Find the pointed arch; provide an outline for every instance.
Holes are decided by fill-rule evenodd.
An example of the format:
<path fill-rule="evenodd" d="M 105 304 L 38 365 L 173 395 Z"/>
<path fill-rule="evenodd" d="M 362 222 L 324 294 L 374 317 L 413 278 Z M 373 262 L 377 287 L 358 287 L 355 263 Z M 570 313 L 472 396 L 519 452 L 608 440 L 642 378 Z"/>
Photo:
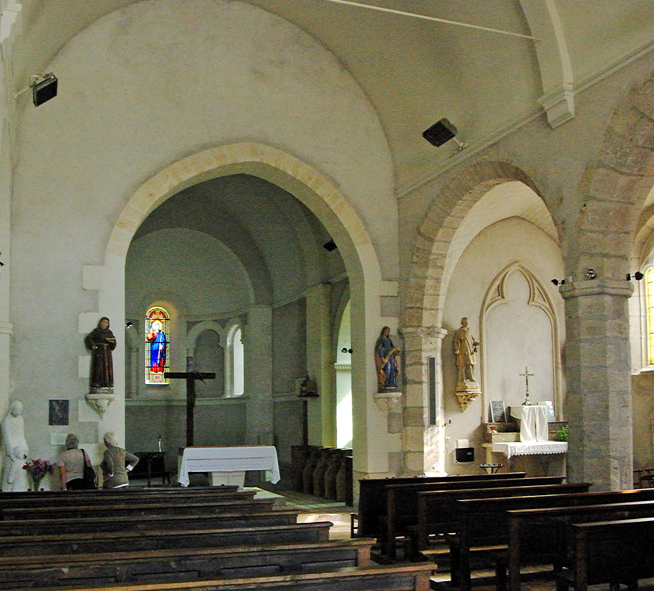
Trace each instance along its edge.
<path fill-rule="evenodd" d="M 514 261 L 501 270 L 492 281 L 484 297 L 482 304 L 480 323 L 480 341 L 483 343 L 488 341 L 488 319 L 490 314 L 495 308 L 507 304 L 506 285 L 509 278 L 515 273 L 519 273 L 526 281 L 528 288 L 527 306 L 532 306 L 541 310 L 548 319 L 550 328 L 552 378 L 554 403 L 557 417 L 562 416 L 562 378 L 561 363 L 559 355 L 559 328 L 555 308 L 545 288 L 540 282 L 532 271 L 518 261 Z M 486 348 L 482 347 L 480 352 L 482 400 L 482 421 L 484 421 L 488 406 L 490 401 L 487 399 L 489 370 L 487 366 L 488 356 Z"/>

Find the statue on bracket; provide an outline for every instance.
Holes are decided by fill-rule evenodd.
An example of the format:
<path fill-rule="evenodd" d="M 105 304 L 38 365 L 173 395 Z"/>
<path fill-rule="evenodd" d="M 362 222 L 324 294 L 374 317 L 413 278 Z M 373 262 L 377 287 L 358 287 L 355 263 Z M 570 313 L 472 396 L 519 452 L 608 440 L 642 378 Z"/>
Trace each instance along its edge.
<path fill-rule="evenodd" d="M 378 376 L 378 392 L 395 391 L 398 389 L 397 378 L 399 371 L 396 357 L 400 351 L 399 347 L 395 347 L 390 337 L 390 327 L 384 326 L 381 331 L 380 335 L 375 346 L 375 359 Z"/>
<path fill-rule="evenodd" d="M 112 353 L 116 346 L 116 339 L 113 333 L 109 328 L 110 324 L 109 318 L 103 316 L 99 321 L 97 327 L 85 337 L 85 343 L 91 352 L 91 364 L 90 393 L 113 393 L 113 389 L 114 383 Z"/>
<path fill-rule="evenodd" d="M 481 343 L 476 340 L 468 327 L 468 318 L 464 316 L 461 320 L 461 326 L 456 330 L 453 343 L 457 369 L 457 381 L 455 391 L 461 410 L 465 411 L 470 403 L 482 392 L 474 377 L 474 371 L 476 363 L 476 354 Z"/>

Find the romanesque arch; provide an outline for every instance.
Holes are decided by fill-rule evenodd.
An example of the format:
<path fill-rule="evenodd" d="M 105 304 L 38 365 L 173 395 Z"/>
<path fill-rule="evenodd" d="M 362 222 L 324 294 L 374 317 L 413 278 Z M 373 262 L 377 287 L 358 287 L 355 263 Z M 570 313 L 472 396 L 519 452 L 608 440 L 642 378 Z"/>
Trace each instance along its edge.
<path fill-rule="evenodd" d="M 506 162 L 481 162 L 465 170 L 441 190 L 430 206 L 417 232 L 405 301 L 403 335 L 405 343 L 405 386 L 406 394 L 403 435 L 406 472 L 413 473 L 442 469 L 443 434 L 438 424 L 425 428 L 428 409 L 428 358 L 436 358 L 435 380 L 438 399 L 442 401 L 442 380 L 440 368 L 441 343 L 445 333 L 442 327 L 443 307 L 449 273 L 455 262 L 457 248 L 455 234 L 473 205 L 493 187 L 506 182 L 518 181 L 539 195 L 535 184 L 524 171 Z M 443 414 L 442 407 L 436 411 L 439 416 Z"/>

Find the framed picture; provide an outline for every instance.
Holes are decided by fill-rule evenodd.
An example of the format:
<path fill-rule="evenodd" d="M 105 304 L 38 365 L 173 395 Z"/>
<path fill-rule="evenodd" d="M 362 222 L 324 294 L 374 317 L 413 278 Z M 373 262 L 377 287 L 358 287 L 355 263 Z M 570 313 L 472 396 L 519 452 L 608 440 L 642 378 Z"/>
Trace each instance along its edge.
<path fill-rule="evenodd" d="M 54 425 L 65 426 L 69 425 L 69 400 L 59 399 L 57 400 L 49 400 L 49 425 Z"/>
<path fill-rule="evenodd" d="M 506 422 L 506 413 L 504 401 L 500 400 L 501 401 L 490 401 L 490 416 L 491 422 Z"/>
<path fill-rule="evenodd" d="M 556 420 L 554 410 L 553 402 L 549 400 L 546 401 L 540 401 L 539 400 L 538 405 L 547 407 L 548 421 L 549 422 L 555 422 Z"/>

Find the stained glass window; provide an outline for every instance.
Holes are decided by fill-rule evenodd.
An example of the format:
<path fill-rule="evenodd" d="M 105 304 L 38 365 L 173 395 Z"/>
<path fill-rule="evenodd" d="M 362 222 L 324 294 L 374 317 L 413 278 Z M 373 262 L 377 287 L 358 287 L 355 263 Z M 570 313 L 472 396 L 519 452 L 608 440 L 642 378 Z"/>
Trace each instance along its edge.
<path fill-rule="evenodd" d="M 650 267 L 645 273 L 645 287 L 646 295 L 647 317 L 647 357 L 649 365 L 654 365 L 654 267 Z"/>
<path fill-rule="evenodd" d="M 166 310 L 160 307 L 152 307 L 147 311 L 145 321 L 145 383 L 155 385 L 164 385 L 169 383 L 169 380 L 165 377 L 164 372 L 170 371 L 170 352 L 169 348 L 170 338 L 170 315 Z"/>

